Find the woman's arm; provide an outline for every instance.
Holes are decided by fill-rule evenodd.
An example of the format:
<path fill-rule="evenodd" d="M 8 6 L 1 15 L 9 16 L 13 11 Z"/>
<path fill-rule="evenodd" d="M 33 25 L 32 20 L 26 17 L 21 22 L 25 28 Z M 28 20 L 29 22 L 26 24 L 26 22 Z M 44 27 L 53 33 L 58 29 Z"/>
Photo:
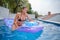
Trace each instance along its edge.
<path fill-rule="evenodd" d="M 26 14 L 28 19 L 30 20 L 28 21 L 34 21 L 31 17 L 30 18 L 28 14 Z"/>
<path fill-rule="evenodd" d="M 16 23 L 18 18 L 18 15 L 20 14 L 17 13 L 14 19 L 14 23 Z"/>
<path fill-rule="evenodd" d="M 15 30 L 16 29 L 18 25 L 17 25 L 18 13 L 17 13 L 14 19 L 14 22 L 12 26 L 12 30 Z"/>

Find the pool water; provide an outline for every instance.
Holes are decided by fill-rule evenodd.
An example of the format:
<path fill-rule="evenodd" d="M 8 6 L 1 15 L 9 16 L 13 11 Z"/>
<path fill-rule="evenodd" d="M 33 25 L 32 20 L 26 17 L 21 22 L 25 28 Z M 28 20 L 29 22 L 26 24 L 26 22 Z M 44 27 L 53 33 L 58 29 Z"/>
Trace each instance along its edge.
<path fill-rule="evenodd" d="M 60 26 L 54 24 L 46 23 L 42 23 L 43 26 L 44 24 L 44 29 L 42 34 L 41 37 L 37 38 L 37 40 L 60 40 Z"/>
<path fill-rule="evenodd" d="M 3 20 L 0 20 L 0 40 L 60 40 L 60 26 L 48 23 L 47 23 L 40 21 L 40 25 L 43 25 L 44 29 L 41 31 L 34 33 L 21 32 L 14 30 L 16 31 L 12 31 L 4 24 Z"/>
<path fill-rule="evenodd" d="M 11 31 L 5 24 L 3 20 L 0 20 L 0 40 L 36 40 L 39 36 L 40 38 L 41 33 L 42 35 L 43 30 L 40 31 L 35 33 L 28 32 L 24 32 L 20 31 L 22 32 L 15 30 L 16 31 Z"/>

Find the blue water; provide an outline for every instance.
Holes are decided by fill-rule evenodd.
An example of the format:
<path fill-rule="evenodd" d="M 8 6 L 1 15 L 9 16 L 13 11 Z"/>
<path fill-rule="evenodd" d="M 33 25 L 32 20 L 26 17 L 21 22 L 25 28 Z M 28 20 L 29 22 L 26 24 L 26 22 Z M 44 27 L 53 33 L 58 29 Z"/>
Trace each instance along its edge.
<path fill-rule="evenodd" d="M 60 25 L 53 24 L 46 22 L 48 23 L 41 22 L 41 25 L 44 25 L 44 29 L 42 34 L 41 37 L 37 38 L 37 40 L 60 40 Z"/>
<path fill-rule="evenodd" d="M 42 29 L 41 31 L 34 33 L 27 32 L 23 32 L 17 31 L 18 30 L 13 31 L 6 26 L 3 20 L 0 20 L 0 40 L 35 40 L 40 36 L 43 31 Z"/>
<path fill-rule="evenodd" d="M 60 26 L 53 24 L 42 22 L 40 20 L 40 25 L 43 25 L 44 28 L 43 31 L 40 31 L 36 33 L 33 33 L 21 32 L 14 30 L 16 31 L 12 31 L 4 24 L 3 20 L 0 20 L 0 40 L 60 40 Z"/>

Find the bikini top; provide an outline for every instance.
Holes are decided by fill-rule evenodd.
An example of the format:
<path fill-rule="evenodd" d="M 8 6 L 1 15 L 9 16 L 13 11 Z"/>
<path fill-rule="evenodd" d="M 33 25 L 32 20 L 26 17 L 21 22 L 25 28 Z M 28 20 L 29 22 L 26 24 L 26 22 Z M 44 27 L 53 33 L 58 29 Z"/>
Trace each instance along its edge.
<path fill-rule="evenodd" d="M 26 21 L 24 20 L 18 19 L 18 21 Z"/>
<path fill-rule="evenodd" d="M 25 20 L 22 20 L 22 18 L 21 16 L 18 20 L 18 21 L 26 21 L 26 17 Z"/>

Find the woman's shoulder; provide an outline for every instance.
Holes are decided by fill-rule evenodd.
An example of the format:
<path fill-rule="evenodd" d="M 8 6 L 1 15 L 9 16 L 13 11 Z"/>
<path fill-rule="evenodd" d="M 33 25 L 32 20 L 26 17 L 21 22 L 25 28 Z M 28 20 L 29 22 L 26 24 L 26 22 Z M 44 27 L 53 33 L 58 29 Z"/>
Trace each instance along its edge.
<path fill-rule="evenodd" d="M 22 13 L 18 12 L 17 11 L 17 15 L 20 15 Z"/>
<path fill-rule="evenodd" d="M 28 15 L 28 13 L 25 14 Z"/>

